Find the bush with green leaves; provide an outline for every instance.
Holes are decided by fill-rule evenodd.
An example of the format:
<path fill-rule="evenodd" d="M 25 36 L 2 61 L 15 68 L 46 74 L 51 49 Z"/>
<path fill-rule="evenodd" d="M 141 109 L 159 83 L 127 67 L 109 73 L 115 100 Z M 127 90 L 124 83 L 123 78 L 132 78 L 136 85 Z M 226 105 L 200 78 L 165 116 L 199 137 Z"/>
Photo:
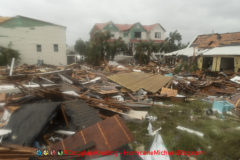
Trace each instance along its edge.
<path fill-rule="evenodd" d="M 20 59 L 20 53 L 17 51 L 13 49 L 2 47 L 0 45 L 0 66 L 3 66 L 10 65 L 12 58 L 15 58 L 15 62 L 18 63 L 19 63 Z"/>

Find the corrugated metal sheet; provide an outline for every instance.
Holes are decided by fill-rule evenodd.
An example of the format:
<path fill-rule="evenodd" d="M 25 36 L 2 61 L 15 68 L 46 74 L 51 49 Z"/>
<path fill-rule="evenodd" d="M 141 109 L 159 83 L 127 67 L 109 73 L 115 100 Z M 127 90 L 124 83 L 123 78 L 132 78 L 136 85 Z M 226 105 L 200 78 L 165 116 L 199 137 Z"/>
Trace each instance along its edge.
<path fill-rule="evenodd" d="M 135 92 L 136 91 L 137 91 L 141 88 L 147 91 L 154 93 L 158 91 L 163 87 L 167 85 L 172 79 L 172 77 L 163 76 L 158 74 L 153 74 L 138 72 L 132 72 L 130 73 L 123 73 L 117 74 L 107 77 L 108 78 L 113 81 Z"/>
<path fill-rule="evenodd" d="M 57 150 L 61 149 L 62 150 L 66 149 L 76 151 L 82 146 L 83 146 L 91 142 L 95 142 L 95 146 L 94 150 L 103 151 L 112 151 L 124 146 L 133 140 L 133 136 L 132 135 L 119 116 L 114 116 L 112 117 L 107 119 L 89 127 L 78 132 L 72 136 L 68 137 L 62 141 L 52 145 L 48 148 Z"/>
<path fill-rule="evenodd" d="M 226 47 L 217 47 L 209 50 L 203 53 L 203 56 L 212 56 L 216 55 L 218 56 L 222 55 L 231 56 L 235 55 L 240 56 L 240 46 L 228 46 Z"/>

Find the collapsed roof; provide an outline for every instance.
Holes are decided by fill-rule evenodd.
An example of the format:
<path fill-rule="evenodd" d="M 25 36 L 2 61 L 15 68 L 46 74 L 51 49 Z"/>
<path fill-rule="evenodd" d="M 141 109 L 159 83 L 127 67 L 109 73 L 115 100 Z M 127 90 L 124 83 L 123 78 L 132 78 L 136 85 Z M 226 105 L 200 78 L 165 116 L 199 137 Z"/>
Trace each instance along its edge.
<path fill-rule="evenodd" d="M 172 79 L 172 77 L 163 76 L 159 74 L 154 75 L 154 74 L 145 73 L 141 72 L 131 72 L 129 73 L 123 73 L 117 74 L 107 77 L 108 78 L 113 81 L 128 89 L 132 90 L 131 91 L 135 92 L 142 88 L 143 89 L 150 92 L 154 93 L 158 91 L 163 87 L 170 83 Z"/>
<path fill-rule="evenodd" d="M 240 45 L 240 32 L 234 32 L 232 33 L 224 33 L 220 34 L 216 33 L 212 34 L 200 35 L 195 39 L 191 45 L 191 47 L 206 48 L 210 48 L 226 46 L 233 46 Z"/>
<path fill-rule="evenodd" d="M 56 112 L 57 108 L 58 108 L 60 103 L 56 102 L 49 102 L 45 103 L 36 103 L 24 105 L 13 113 L 6 128 L 11 129 L 12 133 L 2 141 L 5 143 L 16 144 L 24 146 L 31 146 L 34 141 L 42 132 L 42 131 L 53 117 Z"/>

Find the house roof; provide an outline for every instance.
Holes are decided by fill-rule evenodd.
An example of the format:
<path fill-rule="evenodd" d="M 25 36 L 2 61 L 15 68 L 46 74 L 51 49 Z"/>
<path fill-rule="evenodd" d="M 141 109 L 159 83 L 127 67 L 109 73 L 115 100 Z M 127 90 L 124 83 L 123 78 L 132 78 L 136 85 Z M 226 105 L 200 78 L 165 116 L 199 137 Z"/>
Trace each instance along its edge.
<path fill-rule="evenodd" d="M 229 46 L 240 45 L 240 32 L 232 32 L 234 33 L 229 33 L 217 34 L 219 33 L 212 34 L 200 35 L 195 39 L 191 45 L 192 47 L 205 48 L 211 48 L 225 46 Z"/>
<path fill-rule="evenodd" d="M 10 17 L 0 17 L 0 24 L 3 25 L 7 26 L 7 27 L 24 26 L 41 25 L 39 26 L 44 25 L 50 25 L 66 28 L 65 26 L 60 25 L 49 22 L 44 21 L 36 19 L 23 16 L 17 15 L 18 16 Z"/>
<path fill-rule="evenodd" d="M 164 55 L 165 56 L 183 56 L 192 57 L 194 54 L 195 51 L 195 56 L 197 56 L 202 53 L 206 51 L 207 50 L 204 50 L 198 51 L 196 48 L 194 52 L 194 48 L 192 47 L 186 47 L 186 48 L 171 52 Z"/>
<path fill-rule="evenodd" d="M 4 17 L 0 16 L 0 23 L 5 22 L 5 21 L 10 19 L 12 17 Z"/>
<path fill-rule="evenodd" d="M 135 92 L 142 88 L 143 89 L 150 92 L 155 93 L 158 91 L 172 80 L 172 77 L 166 77 L 158 74 L 158 75 L 151 74 L 147 73 L 139 72 L 132 72 L 128 73 L 124 73 L 116 74 L 106 77 L 109 79 L 134 92 Z"/>
<path fill-rule="evenodd" d="M 77 132 L 77 133 L 71 136 L 66 138 L 62 141 L 52 144 L 50 144 L 50 149 L 59 150 L 59 149 L 63 150 L 66 149 L 73 150 L 77 151 L 80 147 L 87 144 L 91 142 L 95 143 L 94 150 L 101 151 L 112 151 L 124 146 L 129 143 L 133 141 L 133 137 L 131 133 L 127 127 L 125 125 L 122 119 L 117 115 L 114 116 L 106 119 Z"/>
<path fill-rule="evenodd" d="M 75 130 L 80 130 L 88 127 L 92 125 L 93 125 L 101 120 L 96 109 L 92 107 L 89 107 L 84 101 L 78 100 L 74 100 L 76 101 L 68 101 L 63 103 L 64 105 L 65 110 L 66 114 L 70 117 L 71 121 L 69 128 Z"/>
<path fill-rule="evenodd" d="M 96 23 L 95 26 L 96 28 L 101 30 L 102 29 L 106 26 L 109 22 L 107 23 Z"/>
<path fill-rule="evenodd" d="M 115 24 L 120 31 L 125 31 L 130 29 L 134 24 Z"/>
<path fill-rule="evenodd" d="M 232 55 L 230 56 L 238 55 L 239 57 L 240 53 L 240 46 L 227 46 L 223 47 L 215 47 L 217 48 L 210 49 L 203 53 L 204 56 L 208 56 L 221 55 Z"/>
<path fill-rule="evenodd" d="M 144 29 L 148 32 L 149 32 L 153 29 L 155 29 L 153 28 L 159 24 L 153 24 L 151 25 L 143 25 Z"/>
<path fill-rule="evenodd" d="M 143 25 L 144 29 L 148 32 L 149 32 L 155 28 L 155 27 L 159 25 L 165 32 L 166 30 L 158 23 L 150 25 Z"/>
<path fill-rule="evenodd" d="M 136 23 L 132 24 L 118 24 L 112 23 L 121 31 L 126 31 L 132 28 Z M 165 32 L 165 29 L 158 23 L 150 25 L 142 25 L 144 29 L 148 32 L 149 32 L 153 29 L 154 29 L 155 26 L 160 25 L 161 29 L 162 27 Z M 95 27 L 100 30 L 104 28 L 107 24 L 111 23 L 112 22 L 108 22 L 106 23 L 97 23 L 96 22 Z"/>
<path fill-rule="evenodd" d="M 57 102 L 44 102 L 46 103 L 38 102 L 40 103 L 28 104 L 22 106 L 12 114 L 10 119 L 7 125 L 7 128 L 11 129 L 12 133 L 8 136 L 4 138 L 3 142 L 6 143 L 16 144 L 21 145 L 25 145 L 30 146 L 41 133 L 42 130 L 48 125 L 49 121 L 53 119 L 55 113 L 59 107 L 59 103 Z M 15 136 L 17 138 L 11 138 Z M 24 122 L 28 122 L 27 124 Z"/>

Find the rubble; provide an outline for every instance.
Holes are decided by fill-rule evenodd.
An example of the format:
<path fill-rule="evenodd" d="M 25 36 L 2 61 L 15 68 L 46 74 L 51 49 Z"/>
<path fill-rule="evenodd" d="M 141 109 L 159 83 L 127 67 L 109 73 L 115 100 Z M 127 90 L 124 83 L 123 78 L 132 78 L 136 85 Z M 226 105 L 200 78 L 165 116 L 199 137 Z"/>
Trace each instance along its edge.
<path fill-rule="evenodd" d="M 105 150 L 114 151 L 127 145 L 134 140 L 133 136 L 124 123 L 122 119 L 141 122 L 147 119 L 152 122 L 159 118 L 148 114 L 148 109 L 153 106 L 168 107 L 174 107 L 170 104 L 165 104 L 160 101 L 167 99 L 174 101 L 186 101 L 191 99 L 195 96 L 232 96 L 229 98 L 224 97 L 228 102 L 234 106 L 236 110 L 240 110 L 239 90 L 240 86 L 235 74 L 231 76 L 219 74 L 210 76 L 205 73 L 185 74 L 186 73 L 173 74 L 174 68 L 162 65 L 160 66 L 153 62 L 145 66 L 126 66 L 113 62 L 97 69 L 91 66 L 75 64 L 66 66 L 33 66 L 25 65 L 14 67 L 10 76 L 8 68 L 1 68 L 0 85 L 0 134 L 3 151 L 9 147 L 16 152 L 16 154 L 8 153 L 13 157 L 24 154 L 20 156 L 35 156 L 32 151 L 37 148 L 53 150 L 66 149 L 70 149 L 78 151 L 91 150 Z M 155 131 L 155 141 L 162 141 L 157 132 L 159 129 Z M 193 132 L 193 131 L 179 126 L 178 129 Z M 25 147 L 30 147 L 22 152 L 17 152 Z M 149 130 L 152 134 L 152 126 L 150 125 Z M 77 158 L 67 156 L 65 158 Z M 18 146 L 11 147 L 13 144 Z"/>

